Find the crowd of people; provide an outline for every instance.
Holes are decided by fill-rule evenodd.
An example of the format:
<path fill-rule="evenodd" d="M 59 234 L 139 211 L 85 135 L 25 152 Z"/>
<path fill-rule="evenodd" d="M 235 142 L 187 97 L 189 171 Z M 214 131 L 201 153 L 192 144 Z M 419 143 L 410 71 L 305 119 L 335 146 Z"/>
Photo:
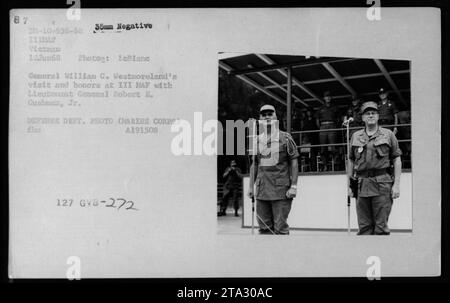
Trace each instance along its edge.
<path fill-rule="evenodd" d="M 330 92 L 326 91 L 323 97 L 325 104 L 315 111 L 308 109 L 304 111 L 293 113 L 292 126 L 294 138 L 300 147 L 300 151 L 303 155 L 304 166 L 306 171 L 310 171 L 345 170 L 345 151 L 346 133 L 343 129 L 345 122 L 350 118 L 349 126 L 350 136 L 360 128 L 364 126 L 361 116 L 361 104 L 368 100 L 364 100 L 358 95 L 353 95 L 351 103 L 345 108 L 334 105 Z M 387 91 L 380 87 L 378 104 L 379 112 L 379 123 L 384 127 L 390 128 L 399 139 L 410 139 L 410 127 L 405 126 L 401 127 L 397 127 L 398 124 L 410 124 L 410 116 L 409 111 L 405 111 L 399 112 L 395 103 L 389 99 L 389 95 Z M 401 147 L 404 151 L 404 155 L 409 156 L 411 150 L 411 146 L 410 142 L 403 142 Z M 320 145 L 315 147 L 309 146 Z"/>
<path fill-rule="evenodd" d="M 349 143 L 348 157 L 346 169 L 348 192 L 347 202 L 350 206 L 350 197 L 355 197 L 358 226 L 358 235 L 390 235 L 388 221 L 394 199 L 400 198 L 400 177 L 402 170 L 402 152 L 396 136 L 398 123 L 398 112 L 387 98 L 385 91 L 380 89 L 380 103 L 365 101 L 358 107 L 360 101 L 356 96 L 345 116 L 345 124 L 361 125 L 361 128 L 353 128 L 353 133 Z M 297 145 L 290 133 L 280 130 L 276 110 L 273 105 L 266 104 L 261 107 L 259 116 L 260 126 L 252 156 L 247 196 L 252 200 L 252 216 L 256 208 L 256 219 L 260 234 L 271 235 L 289 235 L 290 231 L 288 220 L 293 200 L 297 195 L 299 163 L 300 154 Z M 329 148 L 325 154 L 323 147 L 332 147 L 337 138 L 335 134 L 337 127 L 337 108 L 331 105 L 331 97 L 327 92 L 324 97 L 325 103 L 314 115 L 310 114 L 304 122 L 315 123 L 319 131 L 319 139 L 321 150 L 321 156 L 334 153 Z M 225 180 L 223 196 L 217 216 L 225 216 L 229 200 L 233 200 L 235 216 L 239 216 L 239 205 L 238 192 L 243 176 L 235 160 L 232 160 L 222 175 Z M 383 121 L 385 126 L 380 125 L 378 121 Z M 392 114 L 392 117 L 387 117 L 386 113 Z M 254 221 L 252 221 L 252 233 L 254 226 Z M 350 222 L 348 228 L 350 232 Z"/>
<path fill-rule="evenodd" d="M 372 100 L 363 100 L 359 95 L 353 95 L 351 103 L 346 107 L 339 107 L 334 104 L 331 94 L 327 91 L 323 95 L 324 104 L 316 110 L 293 111 L 291 133 L 293 140 L 298 147 L 299 156 L 298 163 L 299 172 L 318 171 L 345 171 L 346 145 L 346 128 L 345 121 L 349 127 L 349 138 L 357 131 L 365 127 L 362 117 L 362 103 Z M 392 131 L 399 143 L 403 161 L 403 168 L 411 168 L 410 158 L 411 154 L 411 120 L 410 111 L 399 111 L 394 101 L 390 100 L 388 92 L 381 88 L 378 95 L 379 101 L 375 102 L 379 119 L 377 124 Z M 229 200 L 233 200 L 234 214 L 237 217 L 240 201 L 238 193 L 241 189 L 241 180 L 244 173 L 249 173 L 249 168 L 244 161 L 240 164 L 243 169 L 243 173 L 234 160 L 230 164 L 223 172 L 222 180 L 224 183 L 218 216 L 226 216 L 226 211 Z M 285 130 L 286 128 L 286 119 L 283 119 Z M 277 112 L 274 107 L 273 112 Z"/>

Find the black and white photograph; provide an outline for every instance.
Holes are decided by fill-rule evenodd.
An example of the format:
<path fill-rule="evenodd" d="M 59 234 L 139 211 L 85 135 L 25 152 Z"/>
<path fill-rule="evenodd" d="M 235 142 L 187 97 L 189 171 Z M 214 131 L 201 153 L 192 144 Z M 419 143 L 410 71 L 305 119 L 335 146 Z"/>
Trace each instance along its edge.
<path fill-rule="evenodd" d="M 404 277 L 437 277 L 441 274 L 442 204 L 441 145 L 442 77 L 440 15 L 439 8 L 387 7 L 365 4 L 360 7 L 138 8 L 83 7 L 83 0 L 80 7 L 68 5 L 59 9 L 14 6 L 9 12 L 9 82 L 7 171 L 7 274 L 9 281 L 55 279 L 73 281 L 96 279 L 267 279 L 267 288 L 261 289 L 263 296 L 277 295 L 271 278 L 357 278 L 367 281 Z M 205 288 L 198 293 L 188 285 L 182 285 L 170 296 L 206 300 L 232 295 L 229 290 Z"/>
<path fill-rule="evenodd" d="M 413 233 L 412 197 L 410 60 L 400 60 L 254 54 L 221 53 L 219 63 L 219 95 L 218 114 L 221 124 L 232 123 L 237 127 L 242 126 L 235 121 L 253 119 L 261 121 L 268 119 L 278 121 L 279 134 L 264 134 L 263 127 L 258 135 L 261 150 L 253 160 L 251 152 L 240 156 L 237 147 L 231 152 L 218 157 L 218 233 L 242 234 L 255 233 L 254 228 L 261 234 L 339 234 L 344 232 L 360 235 L 388 235 L 392 233 Z M 275 144 L 279 141 L 279 160 L 261 169 L 257 162 L 264 150 Z M 223 138 L 228 138 L 229 127 L 224 127 Z M 247 134 L 251 136 L 251 125 L 247 124 Z M 251 150 L 251 140 L 247 140 L 247 150 Z M 239 144 L 235 135 L 235 145 Z"/>

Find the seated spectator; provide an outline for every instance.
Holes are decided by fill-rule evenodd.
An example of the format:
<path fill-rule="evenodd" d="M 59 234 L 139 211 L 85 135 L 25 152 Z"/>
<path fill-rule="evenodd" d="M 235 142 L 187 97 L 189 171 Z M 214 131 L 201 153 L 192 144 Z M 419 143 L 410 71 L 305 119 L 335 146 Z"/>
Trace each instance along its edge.
<path fill-rule="evenodd" d="M 306 167 L 307 167 L 309 172 L 313 166 L 313 161 L 311 143 L 308 136 L 303 136 L 302 139 L 300 150 L 300 156 L 301 160 L 300 167 L 301 172 L 304 172 Z"/>
<path fill-rule="evenodd" d="M 305 136 L 302 139 L 300 150 L 300 153 L 310 153 L 311 151 L 311 145 L 312 145 L 310 141 L 309 142 L 309 137 Z"/>

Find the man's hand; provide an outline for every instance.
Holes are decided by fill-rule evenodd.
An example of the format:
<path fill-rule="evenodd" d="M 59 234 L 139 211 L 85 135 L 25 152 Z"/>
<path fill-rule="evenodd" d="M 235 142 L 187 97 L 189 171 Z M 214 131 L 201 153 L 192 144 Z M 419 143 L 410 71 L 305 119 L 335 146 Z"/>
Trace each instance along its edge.
<path fill-rule="evenodd" d="M 348 191 L 348 196 L 352 198 L 354 197 L 354 195 L 352 190 L 349 186 Z"/>
<path fill-rule="evenodd" d="M 394 184 L 392 188 L 391 193 L 392 199 L 397 199 L 398 197 L 399 199 L 400 193 L 399 185 L 398 184 Z"/>
<path fill-rule="evenodd" d="M 398 131 L 397 127 L 394 127 L 393 130 L 394 135 L 396 135 Z"/>
<path fill-rule="evenodd" d="M 292 199 L 292 198 L 296 197 L 297 189 L 294 187 L 290 187 L 288 191 L 286 192 L 286 196 L 288 199 Z"/>

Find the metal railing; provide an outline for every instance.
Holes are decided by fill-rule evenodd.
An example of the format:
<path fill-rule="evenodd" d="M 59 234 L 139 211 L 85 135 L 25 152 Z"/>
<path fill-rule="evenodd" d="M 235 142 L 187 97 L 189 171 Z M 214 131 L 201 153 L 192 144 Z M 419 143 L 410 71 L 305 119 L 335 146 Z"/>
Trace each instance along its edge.
<path fill-rule="evenodd" d="M 332 129 L 322 129 L 302 131 L 292 131 L 291 134 L 295 140 L 297 135 L 299 138 L 297 148 L 301 154 L 309 154 L 309 160 L 301 156 L 299 163 L 300 172 L 304 172 L 304 167 L 309 167 L 309 171 L 319 171 L 323 168 L 328 171 L 345 171 L 345 167 L 341 164 L 345 161 L 346 154 L 345 150 L 347 145 L 346 140 L 346 128 L 334 128 Z M 318 144 L 313 144 L 309 141 L 308 144 L 303 144 L 302 139 L 302 135 L 311 134 L 319 134 L 325 132 L 340 132 L 341 137 L 337 136 L 337 140 L 343 141 L 338 143 Z M 321 152 L 323 148 L 327 148 L 330 147 L 339 147 L 342 152 L 335 152 L 337 157 L 332 156 L 329 163 L 323 161 Z M 398 131 L 403 127 L 411 127 L 411 124 L 398 124 L 392 125 L 380 125 L 381 127 L 388 128 L 396 127 Z M 398 143 L 407 143 L 411 142 L 411 138 L 398 139 Z M 354 127 L 349 127 L 350 131 L 362 129 L 365 126 L 358 126 Z M 341 169 L 335 170 L 337 164 L 342 166 Z M 406 159 L 407 166 L 410 166 L 410 159 Z M 314 169 L 312 169 L 314 165 Z"/>
<path fill-rule="evenodd" d="M 327 168 L 329 165 L 330 169 L 326 172 L 340 172 L 345 171 L 344 165 L 346 154 L 346 128 L 323 129 L 300 131 L 292 131 L 291 134 L 296 142 L 296 137 L 299 138 L 297 147 L 301 155 L 299 159 L 299 171 L 304 172 L 303 167 L 308 165 L 303 162 L 308 161 L 309 163 L 309 171 L 313 172 L 317 172 L 321 171 L 321 168 Z M 310 142 L 307 144 L 302 144 L 302 135 L 309 134 L 319 134 L 323 132 L 340 132 L 341 136 L 336 138 L 343 142 L 324 144 L 313 144 Z M 321 150 L 326 147 L 337 147 L 341 150 L 334 153 L 337 154 L 336 160 L 333 156 L 329 163 L 324 163 L 323 164 Z M 391 124 L 389 125 L 380 125 L 381 127 L 388 128 L 396 127 L 398 130 L 402 128 L 411 127 L 411 124 L 397 124 L 395 125 Z M 398 139 L 399 143 L 411 143 L 411 137 L 406 139 Z M 350 131 L 362 129 L 365 126 L 358 126 L 354 127 L 349 127 Z M 406 159 L 406 168 L 410 168 L 410 158 Z M 309 154 L 309 160 L 302 157 L 305 154 Z M 250 148 L 245 150 L 250 154 Z M 336 170 L 336 166 L 341 169 Z"/>
<path fill-rule="evenodd" d="M 302 131 L 292 131 L 291 134 L 293 136 L 297 134 L 299 135 L 299 143 L 298 148 L 313 147 L 319 147 L 340 146 L 346 146 L 346 142 L 339 143 L 327 144 L 301 145 L 302 143 L 302 135 L 305 134 L 313 133 L 332 132 L 342 132 L 346 131 L 346 128 L 336 128 L 332 129 L 322 129 Z M 397 129 L 401 127 L 409 127 L 412 125 L 410 124 L 398 124 L 394 125 L 380 125 L 380 127 L 389 128 L 397 127 Z M 357 130 L 362 129 L 365 127 L 363 126 L 358 126 L 356 127 L 349 127 L 349 130 Z M 411 139 L 402 139 L 397 141 L 400 143 L 403 142 L 411 142 Z M 343 138 L 345 142 L 345 137 L 343 134 Z"/>

